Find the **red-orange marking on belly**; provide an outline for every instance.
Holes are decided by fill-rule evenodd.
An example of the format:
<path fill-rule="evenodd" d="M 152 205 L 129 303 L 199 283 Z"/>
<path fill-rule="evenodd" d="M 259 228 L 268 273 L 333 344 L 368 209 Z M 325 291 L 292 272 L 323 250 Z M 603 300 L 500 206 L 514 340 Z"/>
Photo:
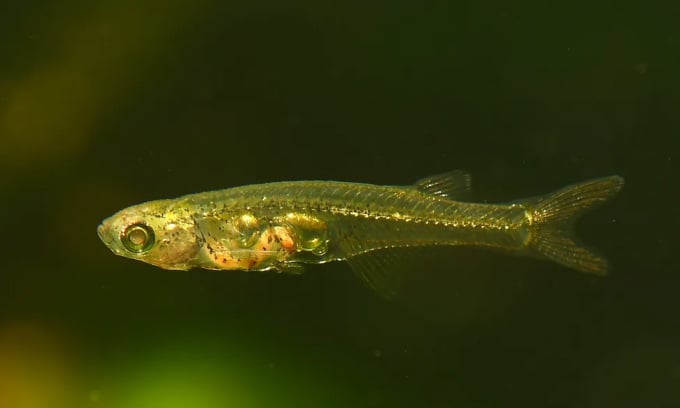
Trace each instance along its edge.
<path fill-rule="evenodd" d="M 296 252 L 297 246 L 293 235 L 286 227 L 276 226 L 265 229 L 260 236 L 257 242 L 249 248 L 237 249 L 232 249 L 231 245 L 223 243 L 219 249 L 214 249 L 208 244 L 208 250 L 210 251 L 214 266 L 219 269 L 228 270 L 250 270 L 265 269 L 272 266 L 277 262 L 285 259 L 292 254 Z M 236 243 L 234 243 L 234 248 L 238 248 Z M 238 253 L 238 257 L 234 255 Z"/>
<path fill-rule="evenodd" d="M 291 233 L 287 229 L 283 227 L 278 226 L 272 228 L 274 237 L 275 237 L 275 241 L 279 243 L 283 249 L 284 249 L 288 252 L 294 252 L 296 249 L 296 244 Z"/>

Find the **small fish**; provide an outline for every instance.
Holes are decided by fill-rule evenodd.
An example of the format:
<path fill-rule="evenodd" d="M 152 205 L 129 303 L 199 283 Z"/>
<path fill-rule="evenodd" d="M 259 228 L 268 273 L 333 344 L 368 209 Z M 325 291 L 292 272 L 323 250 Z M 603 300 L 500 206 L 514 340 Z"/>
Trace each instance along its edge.
<path fill-rule="evenodd" d="M 145 262 L 165 269 L 184 270 L 195 268 L 222 270 L 272 271 L 300 273 L 303 264 L 318 264 L 346 259 L 358 276 L 370 287 L 387 297 L 395 296 L 397 283 L 392 272 L 399 258 L 393 254 L 400 248 L 440 245 L 466 245 L 497 248 L 553 261 L 575 270 L 604 276 L 608 268 L 607 260 L 582 246 L 571 233 L 572 224 L 581 214 L 613 197 L 624 185 L 623 177 L 611 176 L 578 183 L 541 197 L 521 200 L 506 204 L 489 204 L 468 202 L 464 199 L 470 187 L 470 176 L 461 170 L 423 178 L 410 186 L 387 186 L 331 181 L 296 181 L 251 185 L 144 203 L 127 208 L 104 220 L 97 231 L 100 238 L 115 254 Z"/>

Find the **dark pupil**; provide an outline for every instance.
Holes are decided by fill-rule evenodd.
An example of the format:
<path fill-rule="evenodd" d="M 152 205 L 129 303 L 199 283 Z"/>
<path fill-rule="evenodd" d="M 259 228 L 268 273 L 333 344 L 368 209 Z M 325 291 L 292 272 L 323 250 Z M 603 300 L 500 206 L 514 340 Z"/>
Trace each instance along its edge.
<path fill-rule="evenodd" d="M 133 245 L 136 245 L 143 246 L 147 239 L 147 235 L 146 231 L 142 228 L 141 227 L 137 227 L 128 233 L 128 238 Z"/>
<path fill-rule="evenodd" d="M 137 253 L 145 252 L 150 249 L 154 243 L 154 234 L 152 229 L 148 226 L 144 224 L 135 224 L 130 226 L 126 229 L 121 237 L 121 241 L 128 250 Z"/>

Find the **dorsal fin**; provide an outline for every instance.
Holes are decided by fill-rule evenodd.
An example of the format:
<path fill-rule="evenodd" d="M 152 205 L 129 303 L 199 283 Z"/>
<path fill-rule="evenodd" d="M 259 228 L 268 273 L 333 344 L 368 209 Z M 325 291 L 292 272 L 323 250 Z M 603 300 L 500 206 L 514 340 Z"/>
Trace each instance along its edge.
<path fill-rule="evenodd" d="M 459 200 L 465 199 L 470 190 L 471 184 L 471 177 L 468 173 L 461 170 L 452 171 L 427 177 L 419 180 L 414 184 L 415 188 L 422 192 L 444 198 Z"/>

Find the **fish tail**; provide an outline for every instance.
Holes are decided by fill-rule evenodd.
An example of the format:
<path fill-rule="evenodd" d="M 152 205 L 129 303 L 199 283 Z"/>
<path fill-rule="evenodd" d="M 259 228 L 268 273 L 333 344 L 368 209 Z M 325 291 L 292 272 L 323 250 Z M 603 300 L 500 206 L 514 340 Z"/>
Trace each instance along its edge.
<path fill-rule="evenodd" d="M 614 197 L 623 188 L 624 178 L 617 176 L 611 176 L 587 181 L 569 186 L 540 198 L 528 201 L 524 204 L 530 221 L 530 231 L 527 244 L 530 250 L 541 257 L 549 259 L 567 267 L 583 272 L 604 276 L 608 269 L 608 260 L 583 246 L 573 232 L 573 224 L 581 215 Z"/>

